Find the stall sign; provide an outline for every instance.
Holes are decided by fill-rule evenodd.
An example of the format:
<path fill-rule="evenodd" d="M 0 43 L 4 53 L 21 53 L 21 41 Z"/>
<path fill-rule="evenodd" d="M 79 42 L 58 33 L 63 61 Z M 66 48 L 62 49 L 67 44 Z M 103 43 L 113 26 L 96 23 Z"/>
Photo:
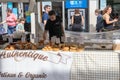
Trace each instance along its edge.
<path fill-rule="evenodd" d="M 0 80 L 69 80 L 70 78 L 70 73 L 72 62 L 72 53 L 68 52 L 51 52 L 35 51 L 6 51 L 2 50 L 4 51 L 0 51 Z"/>

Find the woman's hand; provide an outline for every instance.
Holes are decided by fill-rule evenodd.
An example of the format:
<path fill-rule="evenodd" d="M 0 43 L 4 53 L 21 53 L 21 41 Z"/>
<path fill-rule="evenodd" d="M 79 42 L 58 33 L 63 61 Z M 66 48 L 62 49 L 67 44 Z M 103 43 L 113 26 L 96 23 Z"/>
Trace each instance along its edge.
<path fill-rule="evenodd" d="M 115 22 L 116 22 L 119 20 L 117 19 L 112 20 Z"/>

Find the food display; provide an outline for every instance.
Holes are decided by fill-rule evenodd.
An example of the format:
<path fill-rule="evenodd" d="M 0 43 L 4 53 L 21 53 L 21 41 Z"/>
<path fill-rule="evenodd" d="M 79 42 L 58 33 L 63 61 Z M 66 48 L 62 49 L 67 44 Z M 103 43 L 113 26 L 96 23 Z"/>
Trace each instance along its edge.
<path fill-rule="evenodd" d="M 15 46 L 11 45 L 7 45 L 7 47 L 5 47 L 5 50 L 15 50 Z"/>
<path fill-rule="evenodd" d="M 86 50 L 94 49 L 101 50 L 120 50 L 120 39 L 119 30 L 118 32 L 110 31 L 112 32 L 108 32 L 94 33 L 80 33 L 70 32 L 66 32 L 66 36 L 65 39 L 62 40 L 63 43 L 61 43 L 60 39 L 59 39 L 55 37 L 52 38 L 50 43 L 49 41 L 45 42 L 44 40 L 39 40 L 39 42 L 35 44 L 34 44 L 30 42 L 23 42 L 19 41 L 8 45 L 3 49 L 8 50 L 36 50 L 51 51 L 65 51 L 76 52 L 80 52 Z M 114 43 L 114 40 L 119 40 L 119 43 L 118 41 Z"/>
<path fill-rule="evenodd" d="M 62 44 L 57 44 L 51 45 L 47 45 L 43 48 L 41 49 L 44 51 L 66 51 L 75 52 L 79 52 L 84 50 L 84 46 L 83 45 L 71 44 L 64 43 Z"/>
<path fill-rule="evenodd" d="M 51 51 L 66 51 L 75 52 L 79 52 L 84 50 L 84 46 L 82 45 L 77 44 L 73 43 L 64 43 L 58 44 L 46 43 L 45 44 L 43 40 L 40 40 L 38 44 L 36 44 L 36 45 L 30 42 L 23 42 L 19 41 L 17 42 L 11 43 L 4 48 L 6 50 L 36 50 Z"/>
<path fill-rule="evenodd" d="M 34 44 L 30 42 L 25 42 L 17 41 L 19 42 L 11 43 L 5 47 L 5 50 L 37 50 L 37 46 Z"/>

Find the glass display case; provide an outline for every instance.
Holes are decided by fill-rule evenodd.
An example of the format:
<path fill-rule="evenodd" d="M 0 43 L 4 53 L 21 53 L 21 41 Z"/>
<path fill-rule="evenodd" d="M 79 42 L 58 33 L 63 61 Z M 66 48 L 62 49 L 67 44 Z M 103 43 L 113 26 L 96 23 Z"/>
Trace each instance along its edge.
<path fill-rule="evenodd" d="M 85 33 L 75 32 L 69 31 L 71 32 L 67 31 L 65 32 L 66 34 L 65 33 L 65 38 L 64 42 L 66 43 L 60 43 L 58 39 L 57 40 L 56 44 L 57 43 L 58 41 L 58 43 L 59 44 L 55 45 L 57 44 L 51 46 L 49 42 L 48 41 L 48 45 L 47 43 L 45 46 L 44 41 L 37 42 L 39 43 L 36 45 L 35 44 L 32 46 L 35 46 L 35 49 L 40 49 L 40 50 L 45 47 L 45 48 L 48 47 L 46 48 L 51 47 L 51 48 L 53 47 L 58 48 L 60 50 L 65 47 L 66 49 L 66 46 L 69 50 L 71 46 L 73 49 L 73 47 L 80 48 L 80 50 L 83 50 L 83 48 L 86 50 L 113 50 L 113 46 L 115 41 L 117 40 L 117 42 L 119 41 L 120 43 L 120 33 L 119 35 L 120 30 L 113 30 L 115 31 L 111 31 L 96 33 L 91 33 L 93 32 L 89 33 Z M 28 42 L 23 43 L 20 41 L 18 41 L 17 44 L 20 43 L 21 46 L 22 44 L 24 48 L 19 48 L 22 49 L 26 50 L 30 49 L 28 47 L 26 48 L 24 44 L 28 45 L 26 46 L 30 45 L 30 46 L 34 43 Z M 42 46 L 42 48 L 38 48 L 40 47 Z M 56 39 L 54 38 L 55 41 L 56 41 Z"/>
<path fill-rule="evenodd" d="M 113 48 L 113 41 L 117 39 L 120 39 L 120 33 L 119 35 L 120 30 L 115 30 L 106 32 L 94 33 L 80 33 L 70 32 L 66 32 L 66 36 L 67 38 L 65 39 L 70 38 L 66 41 L 82 44 L 84 44 L 85 48 L 88 49 L 99 49 L 112 50 Z"/>

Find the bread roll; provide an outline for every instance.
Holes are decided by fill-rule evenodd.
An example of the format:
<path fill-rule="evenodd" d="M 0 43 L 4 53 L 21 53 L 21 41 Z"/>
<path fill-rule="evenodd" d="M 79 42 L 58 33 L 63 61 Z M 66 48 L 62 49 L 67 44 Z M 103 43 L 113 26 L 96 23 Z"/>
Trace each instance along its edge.
<path fill-rule="evenodd" d="M 54 52 L 55 51 L 59 51 L 59 48 L 52 48 Z"/>
<path fill-rule="evenodd" d="M 69 51 L 69 47 L 63 47 L 63 49 L 61 50 L 65 51 Z"/>
<path fill-rule="evenodd" d="M 6 47 L 5 50 L 10 50 L 10 48 L 8 47 Z"/>
<path fill-rule="evenodd" d="M 14 46 L 10 46 L 9 50 L 10 49 L 11 50 L 15 50 L 15 47 Z"/>
<path fill-rule="evenodd" d="M 37 50 L 37 47 L 34 45 L 33 44 L 31 49 L 33 50 Z"/>
<path fill-rule="evenodd" d="M 76 50 L 78 48 L 76 47 L 70 47 L 70 49 L 72 49 Z"/>
<path fill-rule="evenodd" d="M 47 51 L 46 48 L 41 49 L 44 51 Z"/>
<path fill-rule="evenodd" d="M 78 48 L 77 51 L 78 52 L 84 51 L 84 48 Z"/>
<path fill-rule="evenodd" d="M 70 52 L 76 52 L 76 50 L 74 49 L 70 49 Z"/>

